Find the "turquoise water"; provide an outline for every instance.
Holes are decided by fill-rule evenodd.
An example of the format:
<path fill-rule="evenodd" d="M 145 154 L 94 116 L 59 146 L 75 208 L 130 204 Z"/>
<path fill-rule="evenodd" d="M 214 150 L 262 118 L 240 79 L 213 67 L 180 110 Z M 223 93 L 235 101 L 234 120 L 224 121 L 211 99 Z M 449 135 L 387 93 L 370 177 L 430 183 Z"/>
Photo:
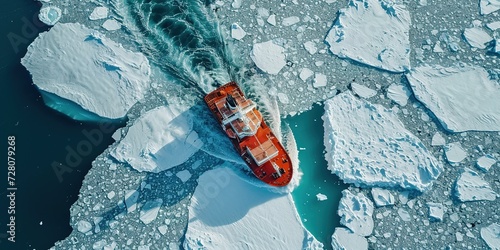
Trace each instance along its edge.
<path fill-rule="evenodd" d="M 324 112 L 323 105 L 314 105 L 311 110 L 285 120 L 290 126 L 294 134 L 299 150 L 300 168 L 303 174 L 300 184 L 292 194 L 294 200 L 298 211 L 304 225 L 315 237 L 325 245 L 325 249 L 331 249 L 331 237 L 336 227 L 340 226 L 340 218 L 337 214 L 337 209 L 341 195 L 341 191 L 348 187 L 338 177 L 330 172 L 327 168 L 327 163 L 324 158 L 323 131 L 323 122 L 321 118 Z M 324 201 L 318 201 L 316 197 L 318 193 L 324 194 L 329 198 Z"/>

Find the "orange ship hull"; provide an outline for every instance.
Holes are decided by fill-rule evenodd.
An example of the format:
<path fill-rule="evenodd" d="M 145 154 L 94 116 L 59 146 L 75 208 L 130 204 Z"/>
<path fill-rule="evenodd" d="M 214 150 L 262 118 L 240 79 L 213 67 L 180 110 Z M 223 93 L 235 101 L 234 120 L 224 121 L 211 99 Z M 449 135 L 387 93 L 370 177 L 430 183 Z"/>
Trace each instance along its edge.
<path fill-rule="evenodd" d="M 293 173 L 293 167 L 289 155 L 268 126 L 263 119 L 261 113 L 257 110 L 255 105 L 252 101 L 247 99 L 239 87 L 235 82 L 230 82 L 215 90 L 205 96 L 204 100 L 214 116 L 217 120 L 239 154 L 257 178 L 270 185 L 278 187 L 285 186 L 291 181 Z"/>

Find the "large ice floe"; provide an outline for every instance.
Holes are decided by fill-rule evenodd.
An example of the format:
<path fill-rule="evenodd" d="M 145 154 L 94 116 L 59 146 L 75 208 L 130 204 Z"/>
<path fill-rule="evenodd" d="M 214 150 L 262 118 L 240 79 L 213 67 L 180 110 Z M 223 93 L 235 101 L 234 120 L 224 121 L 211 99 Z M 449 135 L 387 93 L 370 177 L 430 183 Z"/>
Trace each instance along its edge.
<path fill-rule="evenodd" d="M 337 20 L 327 35 L 325 41 L 329 44 L 331 53 L 343 58 L 348 58 L 375 67 L 394 72 L 403 72 L 410 68 L 410 51 L 409 32 L 411 20 L 409 14 L 404 5 L 382 0 L 349 0 L 349 8 L 341 9 Z"/>
<path fill-rule="evenodd" d="M 465 168 L 457 180 L 455 184 L 455 188 L 454 192 L 456 198 L 462 202 L 471 201 L 477 201 L 482 200 L 495 201 L 497 194 L 493 190 L 489 184 L 476 172 L 468 168 Z"/>
<path fill-rule="evenodd" d="M 335 250 L 361 250 L 368 249 L 368 243 L 366 238 L 358 235 L 346 228 L 336 227 L 334 233 L 332 236 L 332 248 Z"/>
<path fill-rule="evenodd" d="M 439 163 L 427 150 L 420 140 L 406 129 L 393 111 L 357 98 L 349 92 L 345 92 L 325 102 L 324 127 L 325 131 L 324 142 L 327 152 L 325 156 L 328 163 L 328 168 L 346 182 L 361 186 L 398 187 L 423 191 L 431 186 L 432 181 L 436 179 L 442 171 L 442 167 Z"/>
<path fill-rule="evenodd" d="M 367 198 L 364 194 L 360 193 L 354 195 L 348 190 L 342 190 L 342 197 L 339 204 L 338 213 L 341 218 L 340 222 L 356 234 L 362 236 L 367 236 L 371 235 L 374 227 L 372 216 L 374 209 L 372 201 Z"/>
<path fill-rule="evenodd" d="M 500 10 L 500 1 L 498 0 L 480 0 L 480 12 L 482 15 L 486 15 L 496 11 L 499 10 Z"/>
<path fill-rule="evenodd" d="M 254 186 L 235 174 L 233 170 L 224 167 L 208 171 L 200 176 L 198 185 L 191 199 L 189 210 L 189 221 L 183 245 L 185 249 L 318 249 L 323 246 L 302 226 L 290 194 L 279 194 Z"/>
<path fill-rule="evenodd" d="M 198 138 L 198 134 L 193 129 L 193 124 L 190 118 L 181 108 L 172 105 L 167 107 L 162 106 L 149 111 L 136 120 L 133 125 L 129 128 L 125 137 L 112 150 L 110 154 L 117 160 L 128 164 L 135 169 L 139 171 L 158 172 L 174 167 L 186 161 L 203 146 L 203 142 Z"/>
<path fill-rule="evenodd" d="M 480 231 L 481 237 L 487 244 L 491 249 L 496 250 L 500 250 L 500 224 L 496 223 L 492 223 L 491 225 L 483 227 Z"/>
<path fill-rule="evenodd" d="M 284 48 L 276 44 L 272 41 L 269 41 L 261 43 L 255 43 L 250 56 L 258 68 L 265 72 L 269 74 L 278 74 L 281 69 L 286 65 L 285 55 L 284 52 Z"/>
<path fill-rule="evenodd" d="M 27 54 L 23 57 L 21 61 L 31 74 L 35 85 L 40 89 L 47 105 L 77 120 L 97 120 L 101 118 L 118 119 L 124 117 L 127 112 L 138 100 L 142 99 L 150 81 L 150 67 L 147 58 L 140 53 L 132 52 L 124 48 L 119 44 L 114 42 L 95 30 L 91 30 L 80 24 L 70 23 L 64 24 L 58 23 L 50 31 L 40 34 L 28 48 Z"/>
<path fill-rule="evenodd" d="M 423 66 L 414 69 L 406 76 L 417 99 L 433 112 L 445 129 L 452 132 L 475 131 L 500 131 L 500 85 L 495 81 L 489 78 L 489 74 L 484 68 L 475 66 L 452 67 L 432 66 Z"/>

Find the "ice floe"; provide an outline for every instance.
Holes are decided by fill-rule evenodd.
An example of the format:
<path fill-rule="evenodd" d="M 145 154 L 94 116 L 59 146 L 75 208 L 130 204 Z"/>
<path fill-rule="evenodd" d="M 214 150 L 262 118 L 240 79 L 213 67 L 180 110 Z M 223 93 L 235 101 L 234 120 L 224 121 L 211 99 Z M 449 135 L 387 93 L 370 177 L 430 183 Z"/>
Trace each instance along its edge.
<path fill-rule="evenodd" d="M 498 0 L 480 0 L 480 12 L 482 15 L 486 15 L 496 11 L 500 9 L 500 1 Z"/>
<path fill-rule="evenodd" d="M 182 182 L 184 182 L 188 181 L 191 177 L 192 176 L 190 172 L 188 171 L 190 170 L 181 170 L 183 171 L 179 171 L 176 175 Z"/>
<path fill-rule="evenodd" d="M 496 163 L 496 158 L 491 155 L 484 155 L 486 156 L 481 156 L 481 157 L 477 159 L 476 166 L 482 170 L 485 171 L 489 171 L 492 165 Z"/>
<path fill-rule="evenodd" d="M 482 227 L 480 231 L 480 233 L 481 237 L 492 250 L 500 250 L 500 224 L 496 223 L 493 223 L 488 226 Z"/>
<path fill-rule="evenodd" d="M 315 73 L 315 75 L 313 85 L 314 88 L 318 88 L 323 87 L 327 85 L 327 76 L 325 74 L 319 73 Z"/>
<path fill-rule="evenodd" d="M 438 221 L 442 221 L 443 219 L 444 211 L 444 207 L 442 203 L 438 203 L 428 202 L 427 205 L 429 209 L 429 218 L 432 220 Z"/>
<path fill-rule="evenodd" d="M 293 16 L 289 17 L 283 18 L 282 23 L 283 26 L 290 26 L 295 24 L 299 22 L 300 22 L 300 18 L 296 16 Z"/>
<path fill-rule="evenodd" d="M 431 140 L 431 145 L 434 146 L 442 146 L 446 144 L 446 140 L 445 139 L 440 133 L 436 132 L 433 136 Z"/>
<path fill-rule="evenodd" d="M 318 201 L 324 201 L 328 199 L 326 195 L 321 193 L 318 193 L 316 196 Z"/>
<path fill-rule="evenodd" d="M 351 83 L 351 87 L 353 92 L 359 96 L 365 98 L 370 98 L 376 95 L 377 93 L 377 91 L 367 87 L 366 86 L 355 83 Z"/>
<path fill-rule="evenodd" d="M 38 16 L 40 21 L 41 21 L 46 24 L 52 26 L 56 24 L 58 22 L 62 15 L 62 11 L 58 7 L 50 6 L 49 7 L 45 7 L 41 8 Z"/>
<path fill-rule="evenodd" d="M 109 31 L 112 31 L 117 30 L 121 28 L 121 23 L 114 19 L 107 19 L 102 25 L 103 28 Z"/>
<path fill-rule="evenodd" d="M 83 220 L 82 220 L 77 223 L 77 230 L 82 233 L 86 233 L 90 231 L 92 228 L 92 224 L 90 222 Z"/>
<path fill-rule="evenodd" d="M 231 26 L 231 37 L 237 40 L 241 40 L 245 37 L 247 33 L 241 28 L 241 26 L 236 23 L 233 23 Z"/>
<path fill-rule="evenodd" d="M 314 72 L 311 70 L 307 68 L 302 68 L 299 74 L 300 79 L 304 81 L 305 81 L 309 78 L 314 75 Z"/>
<path fill-rule="evenodd" d="M 389 190 L 384 189 L 375 187 L 371 189 L 371 193 L 373 198 L 373 200 L 376 206 L 379 207 L 385 206 L 394 205 L 395 201 L 395 199 L 394 197 Z"/>
<path fill-rule="evenodd" d="M 471 201 L 476 201 L 483 200 L 494 201 L 497 195 L 492 189 L 488 182 L 487 182 L 476 172 L 468 168 L 465 168 L 457 180 L 455 184 L 454 193 L 456 198 L 462 202 Z"/>
<path fill-rule="evenodd" d="M 173 167 L 183 163 L 187 160 L 203 146 L 203 142 L 198 138 L 198 134 L 193 130 L 193 126 L 191 118 L 179 108 L 174 106 L 162 106 L 147 112 L 134 122 L 123 139 L 112 149 L 111 154 L 116 160 L 127 163 L 132 167 L 138 171 L 159 172 Z"/>
<path fill-rule="evenodd" d="M 312 55 L 316 53 L 318 50 L 314 42 L 312 41 L 307 41 L 309 42 L 305 42 L 303 45 L 307 52 Z"/>
<path fill-rule="evenodd" d="M 258 68 L 265 72 L 269 74 L 278 74 L 281 69 L 286 65 L 285 55 L 284 52 L 284 48 L 280 46 L 275 44 L 271 41 L 260 43 L 255 43 L 251 53 L 251 57 L 254 62 Z"/>
<path fill-rule="evenodd" d="M 127 190 L 125 194 L 125 203 L 127 210 L 128 213 L 135 211 L 137 208 L 137 203 L 139 196 L 139 192 L 136 190 Z"/>
<path fill-rule="evenodd" d="M 422 191 L 431 186 L 432 181 L 436 179 L 442 171 L 442 167 L 438 162 L 428 151 L 419 139 L 406 130 L 396 114 L 382 106 L 372 104 L 363 99 L 357 98 L 349 92 L 345 92 L 325 102 L 324 127 L 325 131 L 324 142 L 327 152 L 325 156 L 328 162 L 328 168 L 346 182 L 362 186 L 397 187 Z"/>
<path fill-rule="evenodd" d="M 446 130 L 453 132 L 460 132 L 473 130 L 478 131 L 500 131 L 500 97 L 500 85 L 495 81 L 490 79 L 488 73 L 484 68 L 475 66 L 453 67 L 431 66 L 424 66 L 413 69 L 407 76 L 416 98 L 434 113 Z"/>
<path fill-rule="evenodd" d="M 87 28 L 80 24 L 69 23 L 65 24 L 57 23 L 50 31 L 40 34 L 28 48 L 28 52 L 21 61 L 31 74 L 35 85 L 42 90 L 43 95 L 47 93 L 55 95 L 59 98 L 63 98 L 66 102 L 60 105 L 61 100 L 52 103 L 44 96 L 46 104 L 78 120 L 99 119 L 95 115 L 106 118 L 115 119 L 124 117 L 130 107 L 143 97 L 145 92 L 149 86 L 150 78 L 150 64 L 144 55 L 126 50 L 119 44 L 112 41 L 99 32 Z M 67 111 L 67 107 L 75 103 L 84 109 L 73 114 Z"/>
<path fill-rule="evenodd" d="M 278 194 L 255 186 L 247 182 L 238 176 L 231 169 L 223 167 L 205 172 L 199 179 L 199 183 L 192 197 L 189 209 L 189 221 L 183 245 L 185 249 L 241 249 L 245 248 L 254 249 L 317 249 L 323 246 L 309 232 L 304 229 L 299 219 L 290 194 Z"/>
<path fill-rule="evenodd" d="M 157 216 L 162 204 L 163 204 L 163 200 L 160 198 L 156 199 L 147 201 L 141 208 L 140 213 L 140 219 L 144 224 L 148 224 L 155 220 Z"/>
<path fill-rule="evenodd" d="M 387 97 L 389 98 L 401 106 L 405 106 L 407 104 L 408 100 L 411 95 L 411 90 L 405 85 L 393 83 L 388 87 L 387 92 Z"/>
<path fill-rule="evenodd" d="M 340 227 L 336 227 L 334 233 L 332 236 L 332 248 L 335 250 L 363 250 L 368 249 L 368 242 L 366 238 L 356 234 L 352 232 L 348 229 Z"/>
<path fill-rule="evenodd" d="M 348 190 L 342 190 L 342 197 L 340 201 L 338 209 L 338 213 L 341 218 L 340 223 L 347 227 L 353 232 L 361 236 L 368 236 L 372 234 L 373 228 L 373 221 L 372 216 L 374 208 L 372 201 L 367 198 L 364 194 L 360 193 L 354 195 Z"/>
<path fill-rule="evenodd" d="M 392 2 L 377 0 L 350 0 L 348 8 L 340 10 L 337 20 L 327 35 L 325 41 L 329 44 L 331 52 L 336 55 L 343 58 L 348 58 L 375 67 L 394 72 L 403 72 L 410 68 L 410 51 L 409 32 L 411 20 L 409 13 L 404 5 Z"/>
<path fill-rule="evenodd" d="M 488 43 L 492 41 L 493 39 L 488 33 L 481 28 L 477 27 L 472 27 L 474 28 L 467 28 L 465 29 L 463 34 L 467 42 L 468 42 L 470 46 L 481 49 L 485 49 L 486 48 Z"/>
<path fill-rule="evenodd" d="M 94 8 L 94 9 L 89 16 L 89 19 L 92 20 L 96 20 L 103 19 L 108 17 L 108 11 L 109 11 L 107 7 L 103 7 L 102 6 Z"/>
<path fill-rule="evenodd" d="M 454 143 L 450 143 L 445 146 L 445 155 L 447 160 L 450 164 L 455 165 L 460 162 L 464 160 L 467 156 L 467 152 L 464 150 L 459 142 L 452 142 Z"/>

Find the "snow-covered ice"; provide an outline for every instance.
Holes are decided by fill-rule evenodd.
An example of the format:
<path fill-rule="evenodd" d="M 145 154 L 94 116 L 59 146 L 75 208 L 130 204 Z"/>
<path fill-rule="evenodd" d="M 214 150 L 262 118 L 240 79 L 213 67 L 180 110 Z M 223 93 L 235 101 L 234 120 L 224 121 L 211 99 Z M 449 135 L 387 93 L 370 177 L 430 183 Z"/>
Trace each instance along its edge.
<path fill-rule="evenodd" d="M 135 169 L 139 171 L 158 172 L 171 168 L 183 163 L 187 160 L 203 146 L 203 142 L 198 138 L 198 134 L 193 129 L 193 123 L 188 113 L 180 108 L 173 105 L 168 106 L 162 106 L 149 111 L 142 115 L 139 119 L 135 120 L 125 136 L 112 150 L 110 154 L 117 160 L 128 164 Z"/>
<path fill-rule="evenodd" d="M 107 7 L 100 6 L 95 8 L 94 9 L 89 16 L 89 19 L 92 20 L 96 20 L 103 19 L 108 17 L 108 11 L 109 11 Z"/>
<path fill-rule="evenodd" d="M 104 118 L 116 119 L 124 117 L 127 112 L 138 100 L 142 99 L 150 81 L 150 64 L 144 55 L 126 50 L 119 44 L 112 41 L 99 32 L 87 28 L 80 24 L 68 23 L 63 24 L 59 23 L 47 32 L 41 33 L 28 48 L 28 52 L 21 61 L 31 74 L 35 85 L 42 90 L 55 95 L 66 100 L 63 104 L 45 102 L 50 106 L 64 113 L 68 107 L 75 103 L 84 109 L 75 114 L 65 113 L 76 119 L 87 120 L 94 114 Z M 95 117 L 91 119 L 99 119 Z"/>
<path fill-rule="evenodd" d="M 86 233 L 90 231 L 92 228 L 92 224 L 90 222 L 83 220 L 82 220 L 77 223 L 77 230 L 82 233 Z"/>
<path fill-rule="evenodd" d="M 433 136 L 431 140 L 431 145 L 434 146 L 442 146 L 446 144 L 446 141 L 444 137 L 438 132 L 436 132 Z"/>
<path fill-rule="evenodd" d="M 318 49 L 317 48 L 314 42 L 312 41 L 307 41 L 309 42 L 305 42 L 303 45 L 307 52 L 312 55 L 316 53 Z"/>
<path fill-rule="evenodd" d="M 485 25 L 491 30 L 494 31 L 498 29 L 500 29 L 500 21 L 494 21 L 496 22 L 492 22 Z"/>
<path fill-rule="evenodd" d="M 247 33 L 241 28 L 241 26 L 236 23 L 233 23 L 231 26 L 231 37 L 237 40 L 241 40 L 245 37 Z"/>
<path fill-rule="evenodd" d="M 147 201 L 141 208 L 140 213 L 140 219 L 144 224 L 148 224 L 155 220 L 157 216 L 162 204 L 163 204 L 163 200 L 160 198 L 156 199 Z"/>
<path fill-rule="evenodd" d="M 444 211 L 444 207 L 442 203 L 438 203 L 428 202 L 427 205 L 429 209 L 429 218 L 436 221 L 442 221 L 443 219 Z"/>
<path fill-rule="evenodd" d="M 442 167 L 439 163 L 427 150 L 420 140 L 408 131 L 405 128 L 394 112 L 379 105 L 372 104 L 363 99 L 357 98 L 349 92 L 345 92 L 325 102 L 324 127 L 325 132 L 324 141 L 327 152 L 325 156 L 328 162 L 328 168 L 346 182 L 361 186 L 398 187 L 422 191 L 426 190 L 442 171 Z"/>
<path fill-rule="evenodd" d="M 41 8 L 38 16 L 40 21 L 41 21 L 46 24 L 52 26 L 56 24 L 58 22 L 62 15 L 62 11 L 58 7 L 52 6 L 48 6 L 50 7 L 45 7 Z"/>
<path fill-rule="evenodd" d="M 500 224 L 496 223 L 493 223 L 489 225 L 481 228 L 480 233 L 482 238 L 492 250 L 500 250 Z"/>
<path fill-rule="evenodd" d="M 135 211 L 137 208 L 137 203 L 139 196 L 139 192 L 136 190 L 127 190 L 125 194 L 125 203 L 127 210 L 128 213 Z"/>
<path fill-rule="evenodd" d="M 319 73 L 315 73 L 315 75 L 313 85 L 314 88 L 318 88 L 323 87 L 327 85 L 327 76 L 325 74 Z"/>
<path fill-rule="evenodd" d="M 311 70 L 307 68 L 302 68 L 299 74 L 300 79 L 304 81 L 305 81 L 310 77 L 314 75 L 314 72 Z"/>
<path fill-rule="evenodd" d="M 491 166 L 497 162 L 495 158 L 491 155 L 484 155 L 477 159 L 476 166 L 482 170 L 488 172 L 491 167 Z"/>
<path fill-rule="evenodd" d="M 371 189 L 371 192 L 373 199 L 374 202 L 377 207 L 392 205 L 394 205 L 395 201 L 395 199 L 394 197 L 389 190 L 380 188 L 378 188 L 375 187 Z"/>
<path fill-rule="evenodd" d="M 403 208 L 399 207 L 401 208 L 398 208 L 397 212 L 400 218 L 404 221 L 411 221 L 412 218 L 408 211 Z"/>
<path fill-rule="evenodd" d="M 121 24 L 121 23 L 114 19 L 107 19 L 102 25 L 103 28 L 109 31 L 112 31 L 120 29 L 122 25 Z"/>
<path fill-rule="evenodd" d="M 317 200 L 320 201 L 324 201 L 328 199 L 328 198 L 325 194 L 319 193 L 317 195 L 316 193 Z"/>
<path fill-rule="evenodd" d="M 372 234 L 373 228 L 373 221 L 372 216 L 374 208 L 372 201 L 367 198 L 364 194 L 360 193 L 354 195 L 348 190 L 342 190 L 342 197 L 339 203 L 338 213 L 341 218 L 340 223 L 347 227 L 353 232 L 361 236 L 368 236 Z"/>
<path fill-rule="evenodd" d="M 188 171 L 190 170 L 181 170 L 183 171 L 179 171 L 176 175 L 182 182 L 186 182 L 187 181 L 191 178 L 192 174 Z"/>
<path fill-rule="evenodd" d="M 377 0 L 350 0 L 348 8 L 340 10 L 337 20 L 327 35 L 325 41 L 329 44 L 331 52 L 336 55 L 343 58 L 348 58 L 375 67 L 394 72 L 403 72 L 410 68 L 410 51 L 409 32 L 411 20 L 409 13 L 404 5 L 396 3 L 389 4 L 385 1 Z"/>
<path fill-rule="evenodd" d="M 366 238 L 361 236 L 354 233 L 348 229 L 340 227 L 336 227 L 334 233 L 332 236 L 332 248 L 335 250 L 363 250 L 368 249 L 368 242 Z"/>
<path fill-rule="evenodd" d="M 424 66 L 413 69 L 407 76 L 416 98 L 434 113 L 444 128 L 452 132 L 460 132 L 472 130 L 479 131 L 500 131 L 500 97 L 500 85 L 495 81 L 490 79 L 488 72 L 484 68 L 475 66 L 451 67 L 436 66 Z"/>
<path fill-rule="evenodd" d="M 299 22 L 300 22 L 300 18 L 296 16 L 293 16 L 289 17 L 283 18 L 282 23 L 283 26 L 290 26 L 295 24 Z"/>
<path fill-rule="evenodd" d="M 269 16 L 267 20 L 268 23 L 274 26 L 276 26 L 276 16 L 277 15 L 273 14 Z"/>
<path fill-rule="evenodd" d="M 260 43 L 255 43 L 250 56 L 258 68 L 265 72 L 269 74 L 278 74 L 281 69 L 286 65 L 286 61 L 284 52 L 284 48 L 280 46 L 275 44 L 271 41 Z"/>
<path fill-rule="evenodd" d="M 376 95 L 377 93 L 377 91 L 360 84 L 356 83 L 352 83 L 351 86 L 353 92 L 359 96 L 365 98 L 370 98 Z"/>
<path fill-rule="evenodd" d="M 290 194 L 278 194 L 263 188 L 256 187 L 235 174 L 233 170 L 225 167 L 208 171 L 200 176 L 199 183 L 192 197 L 189 209 L 189 221 L 183 245 L 185 249 L 258 249 L 263 247 L 269 249 L 317 249 L 323 246 L 309 232 L 304 229 L 299 219 Z"/>
<path fill-rule="evenodd" d="M 450 164 L 454 165 L 461 162 L 462 161 L 467 157 L 467 152 L 464 150 L 459 142 L 452 142 L 454 143 L 450 143 L 445 146 L 445 155 L 447 160 Z"/>
<path fill-rule="evenodd" d="M 470 28 L 466 28 L 463 33 L 464 36 L 466 40 L 469 44 L 470 46 L 481 49 L 485 49 L 486 48 L 488 43 L 492 41 L 493 39 L 488 33 L 481 28 L 479 27 L 474 27 Z"/>
<path fill-rule="evenodd" d="M 465 168 L 457 180 L 455 184 L 454 193 L 456 198 L 463 202 L 470 201 L 476 201 L 483 200 L 494 201 L 497 195 L 492 189 L 488 182 L 487 182 L 476 172 L 468 168 Z"/>
<path fill-rule="evenodd" d="M 496 11 L 500 9 L 500 1 L 498 0 L 480 0 L 480 12 L 482 15 L 486 15 Z"/>
<path fill-rule="evenodd" d="M 411 90 L 405 85 L 394 83 L 388 87 L 387 92 L 387 97 L 389 98 L 401 106 L 405 106 L 407 104 L 408 100 L 411 95 Z"/>

